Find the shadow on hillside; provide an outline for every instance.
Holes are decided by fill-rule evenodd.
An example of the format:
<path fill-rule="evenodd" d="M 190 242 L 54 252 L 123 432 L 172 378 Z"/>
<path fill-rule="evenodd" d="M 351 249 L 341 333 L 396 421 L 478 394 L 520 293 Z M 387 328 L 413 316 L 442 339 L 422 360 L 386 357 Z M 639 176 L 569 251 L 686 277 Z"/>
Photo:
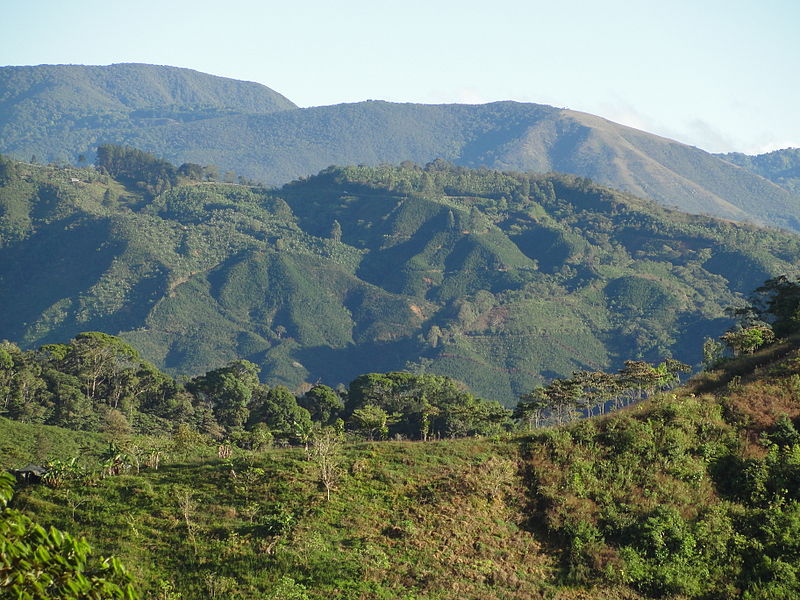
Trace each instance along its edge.
<path fill-rule="evenodd" d="M 522 508 L 525 518 L 520 525 L 522 529 L 530 533 L 541 545 L 547 554 L 561 557 L 560 564 L 562 577 L 566 574 L 566 559 L 563 541 L 553 534 L 546 524 L 546 515 L 547 507 L 544 500 L 537 492 L 539 484 L 535 474 L 533 448 L 533 443 L 538 437 L 536 433 L 532 433 L 516 439 L 519 455 L 519 464 L 518 473 L 524 484 L 524 503 Z"/>
<path fill-rule="evenodd" d="M 341 348 L 333 348 L 326 346 L 299 348 L 293 355 L 311 373 L 310 377 L 318 378 L 324 381 L 347 383 L 363 373 L 374 372 L 380 373 L 403 370 L 408 360 L 418 356 L 418 343 L 410 337 L 394 341 L 365 343 Z"/>
<path fill-rule="evenodd" d="M 118 249 L 114 244 L 109 244 L 110 221 L 103 219 L 71 218 L 41 226 L 36 233 L 26 240 L 3 251 L 0 272 L 3 283 L 0 293 L 0 304 L 5 307 L 0 316 L 0 338 L 19 340 L 25 339 L 26 328 L 40 318 L 42 314 L 59 306 L 64 324 L 69 324 L 75 309 L 72 302 L 66 303 L 65 299 L 76 298 L 90 288 L 110 266 Z M 35 342 L 45 343 L 74 335 L 78 330 L 65 334 L 61 331 L 37 331 L 41 336 Z"/>

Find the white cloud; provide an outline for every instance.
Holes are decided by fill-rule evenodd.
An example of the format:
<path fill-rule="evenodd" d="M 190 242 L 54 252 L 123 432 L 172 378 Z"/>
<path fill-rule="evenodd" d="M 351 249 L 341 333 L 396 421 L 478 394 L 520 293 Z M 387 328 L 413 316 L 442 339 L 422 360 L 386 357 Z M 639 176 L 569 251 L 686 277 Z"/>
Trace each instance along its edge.
<path fill-rule="evenodd" d="M 791 148 L 800 148 L 800 141 L 772 141 L 767 143 L 750 147 L 744 152 L 748 154 L 762 154 L 771 152 L 777 150 Z"/>

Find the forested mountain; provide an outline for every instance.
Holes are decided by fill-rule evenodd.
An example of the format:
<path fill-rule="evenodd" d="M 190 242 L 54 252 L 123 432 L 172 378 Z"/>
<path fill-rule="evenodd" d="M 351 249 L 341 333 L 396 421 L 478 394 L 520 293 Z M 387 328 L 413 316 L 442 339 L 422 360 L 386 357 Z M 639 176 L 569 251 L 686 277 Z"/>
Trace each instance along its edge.
<path fill-rule="evenodd" d="M 409 369 L 448 375 L 465 382 L 477 395 L 509 404 L 536 383 L 580 369 L 619 368 L 628 357 L 659 361 L 671 355 L 689 364 L 700 361 L 700 338 L 719 335 L 729 324 L 723 311 L 771 275 L 792 272 L 800 256 L 800 241 L 793 235 L 678 213 L 572 176 L 540 176 L 467 169 L 436 161 L 426 166 L 332 168 L 277 189 L 198 181 L 188 175 L 203 168 L 184 165 L 178 169 L 139 150 L 106 151 L 103 169 L 124 179 L 125 185 L 99 169 L 56 168 L 4 160 L 0 167 L 0 336 L 27 347 L 66 340 L 84 330 L 120 334 L 147 358 L 173 374 L 195 375 L 242 357 L 258 365 L 266 382 L 296 387 L 304 382 L 345 383 L 360 373 Z M 123 169 L 124 157 L 141 172 Z"/>
<path fill-rule="evenodd" d="M 795 230 L 800 229 L 800 199 L 791 191 L 720 158 L 691 147 L 589 115 L 542 105 L 501 102 L 483 105 L 417 105 L 374 101 L 301 109 L 264 86 L 213 77 L 182 69 L 144 65 L 114 65 L 107 67 L 55 66 L 0 67 L 0 150 L 21 159 L 75 163 L 82 154 L 92 161 L 95 148 L 102 143 L 124 143 L 146 150 L 172 161 L 211 164 L 269 184 L 279 184 L 317 172 L 331 164 L 361 164 L 398 163 L 406 159 L 423 164 L 440 157 L 464 166 L 525 171 L 571 173 L 690 212 L 769 224 Z"/>
<path fill-rule="evenodd" d="M 297 108 L 294 104 L 278 93 L 260 84 L 209 75 L 188 69 L 142 64 L 116 64 L 108 66 L 53 65 L 0 67 L 0 151 L 12 153 L 27 160 L 34 155 L 39 162 L 77 162 L 78 155 L 87 154 L 91 160 L 98 143 L 119 141 L 140 131 L 178 126 L 196 120 L 205 120 L 238 113 L 263 114 Z"/>
<path fill-rule="evenodd" d="M 800 193 L 800 148 L 787 148 L 763 154 L 752 156 L 740 153 L 730 153 L 716 155 L 726 160 L 774 182 L 788 190 L 795 193 Z"/>

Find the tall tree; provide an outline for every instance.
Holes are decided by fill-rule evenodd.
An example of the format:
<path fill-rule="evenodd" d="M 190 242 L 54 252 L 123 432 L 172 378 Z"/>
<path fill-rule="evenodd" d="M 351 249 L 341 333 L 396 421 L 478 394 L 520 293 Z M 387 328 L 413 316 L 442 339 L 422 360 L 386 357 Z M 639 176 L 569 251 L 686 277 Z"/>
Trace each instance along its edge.
<path fill-rule="evenodd" d="M 208 402 L 212 408 L 216 421 L 222 426 L 228 428 L 242 427 L 248 420 L 250 413 L 249 405 L 253 397 L 253 392 L 260 386 L 258 378 L 259 367 L 245 360 L 237 360 L 221 368 L 213 370 L 201 376 L 192 379 L 187 385 L 187 389 L 197 397 Z"/>

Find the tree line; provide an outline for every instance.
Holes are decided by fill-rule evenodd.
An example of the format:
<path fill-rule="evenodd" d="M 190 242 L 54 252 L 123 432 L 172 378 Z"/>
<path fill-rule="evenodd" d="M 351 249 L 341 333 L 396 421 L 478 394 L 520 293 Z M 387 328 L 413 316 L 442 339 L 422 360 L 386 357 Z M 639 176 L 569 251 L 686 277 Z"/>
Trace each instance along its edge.
<path fill-rule="evenodd" d="M 251 185 L 253 182 L 230 171 L 225 172 L 221 178 L 219 169 L 214 165 L 202 165 L 186 162 L 177 167 L 168 161 L 136 148 L 112 144 L 102 144 L 97 148 L 95 167 L 100 171 L 127 185 L 154 196 L 162 193 L 176 186 L 190 182 L 213 182 L 221 179 L 226 182 Z"/>
<path fill-rule="evenodd" d="M 566 379 L 557 379 L 522 396 L 515 411 L 475 396 L 462 384 L 446 376 L 404 372 L 370 373 L 357 376 L 348 386 L 337 389 L 318 383 L 299 396 L 283 385 L 270 386 L 259 381 L 259 368 L 247 360 L 237 360 L 185 381 L 176 380 L 141 358 L 136 350 L 118 337 L 99 332 L 84 332 L 65 344 L 50 344 L 25 352 L 11 342 L 0 342 L 0 414 L 14 420 L 58 426 L 76 430 L 102 431 L 115 435 L 170 435 L 180 431 L 255 450 L 274 443 L 307 444 L 315 428 L 330 428 L 369 440 L 392 439 L 424 440 L 500 434 L 519 428 L 566 422 L 575 417 L 604 412 L 609 406 L 619 407 L 677 382 L 679 374 L 689 370 L 688 366 L 670 359 L 658 365 L 632 360 L 617 374 L 581 371 Z"/>
<path fill-rule="evenodd" d="M 271 387 L 259 381 L 259 367 L 245 360 L 238 360 L 181 383 L 141 358 L 136 350 L 118 337 L 99 332 L 80 333 L 67 344 L 50 344 L 25 352 L 11 342 L 0 342 L 0 414 L 18 421 L 59 426 L 77 430 L 169 435 L 181 427 L 213 438 L 251 447 L 270 442 L 302 443 L 315 425 L 332 427 L 371 439 L 401 438 L 422 439 L 494 434 L 512 429 L 511 413 L 496 402 L 476 398 L 460 384 L 442 375 L 397 373 L 359 375 L 347 388 L 335 389 L 318 383 L 299 397 L 283 385 Z"/>
<path fill-rule="evenodd" d="M 141 358 L 135 349 L 120 338 L 100 332 L 84 332 L 65 344 L 50 344 L 25 352 L 9 341 L 0 342 L 0 414 L 18 421 L 60 426 L 75 430 L 136 432 L 146 434 L 171 434 L 180 426 L 210 437 L 251 448 L 269 442 L 304 443 L 315 426 L 336 428 L 369 439 L 428 439 L 500 434 L 520 426 L 528 428 L 561 423 L 618 408 L 675 385 L 691 367 L 671 358 L 658 364 L 629 360 L 619 372 L 579 371 L 524 393 L 514 411 L 472 395 L 463 385 L 447 376 L 401 372 L 362 374 L 340 390 L 318 383 L 299 396 L 282 385 L 270 387 L 259 380 L 259 367 L 246 360 L 238 360 L 185 381 L 176 380 Z M 741 323 L 715 341 L 706 341 L 706 367 L 713 367 L 730 357 L 735 357 L 800 331 L 800 283 L 783 276 L 769 280 L 754 292 L 747 307 L 737 310 Z"/>

